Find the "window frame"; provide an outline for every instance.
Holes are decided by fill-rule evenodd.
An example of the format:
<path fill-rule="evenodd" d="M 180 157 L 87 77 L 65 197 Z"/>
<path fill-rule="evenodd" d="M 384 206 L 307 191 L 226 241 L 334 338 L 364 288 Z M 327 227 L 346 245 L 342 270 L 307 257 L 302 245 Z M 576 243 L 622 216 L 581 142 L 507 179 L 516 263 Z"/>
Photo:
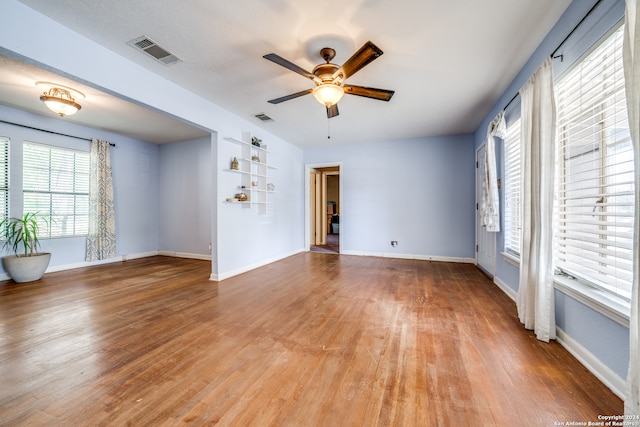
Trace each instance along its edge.
<path fill-rule="evenodd" d="M 556 207 L 554 226 L 554 263 L 561 274 L 574 277 L 588 285 L 628 300 L 630 285 L 625 285 L 625 277 L 631 273 L 625 254 L 630 250 L 621 230 L 630 226 L 625 210 L 634 209 L 633 197 L 623 196 L 629 189 L 628 175 L 633 180 L 633 156 L 631 155 L 631 172 L 629 168 L 629 153 L 632 149 L 629 137 L 617 139 L 621 126 L 628 126 L 624 88 L 620 81 L 624 78 L 621 70 L 622 24 L 615 26 L 589 51 L 566 72 L 557 79 L 558 104 L 557 147 L 556 158 L 557 184 L 555 189 Z M 619 176 L 627 176 L 627 182 L 620 180 Z M 623 156 L 617 150 L 624 147 Z M 594 58 L 595 52 L 603 56 Z M 607 63 L 599 58 L 607 58 Z M 567 96 L 563 98 L 563 88 Z"/>
<path fill-rule="evenodd" d="M 50 239 L 84 237 L 88 236 L 89 192 L 89 151 L 26 140 L 23 143 L 22 174 L 23 178 L 22 193 L 22 206 L 23 212 L 36 212 L 42 237 Z M 36 184 L 37 164 L 28 165 L 30 160 L 26 154 L 29 146 L 36 147 L 48 153 L 48 159 L 41 163 L 40 174 L 45 170 L 46 180 L 45 189 L 40 184 Z M 67 156 L 72 156 L 73 166 L 65 170 L 51 165 Z M 60 187 L 60 177 L 63 173 L 70 176 L 72 183 L 62 181 L 62 187 L 67 186 L 67 189 Z M 68 229 L 66 219 L 62 221 L 63 225 L 57 226 L 59 216 L 72 218 L 71 225 Z M 56 203 L 58 206 L 65 205 L 66 215 L 55 208 Z M 40 209 L 35 201 L 40 196 L 41 205 L 48 206 L 44 209 Z M 28 177 L 29 172 L 32 176 Z M 44 199 L 49 198 L 48 202 Z"/>
<path fill-rule="evenodd" d="M 623 326 L 629 327 L 630 302 L 620 294 L 604 289 L 588 280 L 556 270 L 554 277 L 554 285 L 557 290 L 569 296 Z M 571 64 L 558 64 L 561 71 L 553 78 L 556 82 L 570 72 L 611 37 L 617 31 L 623 26 L 623 20 L 620 19 L 612 23 L 611 27 L 597 38 L 589 49 L 585 50 L 583 54 L 577 56 L 576 60 Z M 554 247 L 554 263 L 556 258 Z M 558 126 L 558 135 L 561 130 Z M 576 56 L 574 51 L 571 56 Z"/>
<path fill-rule="evenodd" d="M 0 180 L 0 194 L 4 193 L 4 205 L 0 202 L 0 221 L 10 217 L 10 213 L 9 209 L 10 205 L 10 156 L 11 138 L 9 137 L 0 136 L 0 169 L 4 167 L 4 183 Z M 2 172 L 0 172 L 0 178 L 2 177 Z M 0 196 L 0 200 L 2 200 L 3 196 Z"/>
<path fill-rule="evenodd" d="M 507 119 L 507 135 L 503 141 L 504 147 L 503 151 L 504 161 L 504 189 L 503 193 L 504 199 L 504 228 L 503 241 L 504 248 L 503 257 L 509 262 L 519 264 L 521 252 L 522 211 L 521 186 L 522 151 L 521 140 L 520 115 L 519 114 Z M 510 162 L 516 158 L 519 160 L 515 163 Z M 510 178 L 516 178 L 514 183 Z M 515 197 L 517 200 L 510 200 Z M 512 230 L 513 226 L 517 230 Z M 518 235 L 517 240 L 515 235 Z"/>

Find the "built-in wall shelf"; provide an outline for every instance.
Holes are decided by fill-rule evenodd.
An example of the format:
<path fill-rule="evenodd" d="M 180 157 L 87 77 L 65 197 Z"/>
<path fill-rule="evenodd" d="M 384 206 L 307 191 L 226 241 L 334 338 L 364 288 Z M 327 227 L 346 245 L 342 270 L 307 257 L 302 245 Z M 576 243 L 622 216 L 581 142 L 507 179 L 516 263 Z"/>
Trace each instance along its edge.
<path fill-rule="evenodd" d="M 248 171 L 237 169 L 239 170 L 231 169 L 224 169 L 225 172 L 229 172 L 234 173 L 249 175 L 259 177 L 269 178 L 269 175 L 263 175 L 250 172 L 252 171 Z"/>
<path fill-rule="evenodd" d="M 258 213 L 266 213 L 267 207 L 271 202 L 268 197 L 275 192 L 269 189 L 271 184 L 269 170 L 273 170 L 277 168 L 269 164 L 268 159 L 269 151 L 266 145 L 262 143 L 258 146 L 252 143 L 252 134 L 243 132 L 242 139 L 238 139 L 230 137 L 222 138 L 227 142 L 234 144 L 238 146 L 237 154 L 229 159 L 229 168 L 223 171 L 239 175 L 239 185 L 226 197 L 226 202 L 230 204 L 242 205 L 248 208 L 254 206 L 258 206 Z M 245 201 L 237 200 L 233 200 L 238 193 L 244 193 L 247 197 Z"/>

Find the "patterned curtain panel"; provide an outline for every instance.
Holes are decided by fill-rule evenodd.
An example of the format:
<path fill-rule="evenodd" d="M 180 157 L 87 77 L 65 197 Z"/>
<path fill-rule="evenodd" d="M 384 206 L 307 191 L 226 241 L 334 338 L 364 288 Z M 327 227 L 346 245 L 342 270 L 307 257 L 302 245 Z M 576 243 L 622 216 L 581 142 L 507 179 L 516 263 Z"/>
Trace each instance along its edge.
<path fill-rule="evenodd" d="M 86 261 L 102 260 L 116 257 L 116 241 L 114 200 L 110 153 L 110 144 L 106 141 L 93 139 L 90 152 L 89 227 L 87 242 Z"/>

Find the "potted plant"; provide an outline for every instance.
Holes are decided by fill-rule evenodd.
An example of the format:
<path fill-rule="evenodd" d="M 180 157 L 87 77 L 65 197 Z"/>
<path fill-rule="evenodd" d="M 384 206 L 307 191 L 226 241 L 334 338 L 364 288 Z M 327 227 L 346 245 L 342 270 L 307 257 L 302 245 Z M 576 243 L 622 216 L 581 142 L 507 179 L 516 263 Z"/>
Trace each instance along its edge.
<path fill-rule="evenodd" d="M 10 277 L 16 282 L 20 283 L 38 280 L 42 277 L 48 266 L 51 258 L 51 253 L 40 253 L 38 250 L 40 245 L 38 236 L 39 230 L 36 213 L 29 212 L 20 217 L 13 217 L 0 221 L 0 237 L 3 241 L 3 249 L 11 249 L 15 254 L 3 257 L 2 262 L 5 270 Z"/>

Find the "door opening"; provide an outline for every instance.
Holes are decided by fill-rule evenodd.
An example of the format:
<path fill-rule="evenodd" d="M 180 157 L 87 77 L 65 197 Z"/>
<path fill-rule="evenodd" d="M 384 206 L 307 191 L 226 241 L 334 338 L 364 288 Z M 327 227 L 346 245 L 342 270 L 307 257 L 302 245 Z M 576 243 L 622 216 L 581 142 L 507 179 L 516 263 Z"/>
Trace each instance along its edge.
<path fill-rule="evenodd" d="M 308 177 L 309 183 L 307 187 L 308 201 L 308 238 L 309 244 L 307 249 L 313 252 L 340 253 L 341 229 L 340 215 L 341 211 L 341 198 L 340 165 L 324 166 L 317 166 L 308 166 Z"/>

